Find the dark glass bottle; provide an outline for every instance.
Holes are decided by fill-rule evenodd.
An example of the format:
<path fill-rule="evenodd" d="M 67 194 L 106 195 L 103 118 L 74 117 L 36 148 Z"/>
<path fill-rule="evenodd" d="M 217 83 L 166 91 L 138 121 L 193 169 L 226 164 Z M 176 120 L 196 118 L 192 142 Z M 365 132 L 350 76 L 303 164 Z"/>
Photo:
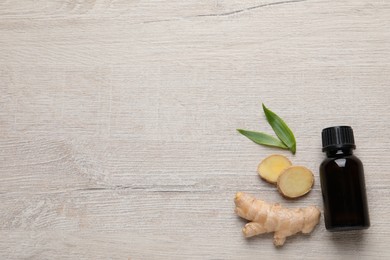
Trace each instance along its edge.
<path fill-rule="evenodd" d="M 322 136 L 323 152 L 326 152 L 327 158 L 322 163 L 320 167 L 320 178 L 324 208 L 325 225 L 327 230 L 332 231 L 337 231 L 363 229 L 370 227 L 364 176 L 363 165 L 361 161 L 353 154 L 352 150 L 356 148 L 352 128 L 348 126 L 337 126 L 323 129 Z"/>

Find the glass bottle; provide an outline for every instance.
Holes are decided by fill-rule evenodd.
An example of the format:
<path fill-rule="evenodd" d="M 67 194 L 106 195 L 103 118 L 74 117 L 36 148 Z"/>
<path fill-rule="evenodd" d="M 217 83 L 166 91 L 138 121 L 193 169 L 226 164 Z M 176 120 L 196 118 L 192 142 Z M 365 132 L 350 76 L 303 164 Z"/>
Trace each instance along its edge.
<path fill-rule="evenodd" d="M 327 157 L 322 163 L 320 167 L 320 179 L 324 208 L 325 228 L 330 231 L 337 231 L 363 229 L 368 228 L 370 225 L 366 193 L 363 165 L 359 158 L 353 155 L 353 151 L 356 147 L 355 145 L 353 131 L 350 126 L 336 126 L 323 129 L 322 136 L 323 152 L 326 152 Z"/>

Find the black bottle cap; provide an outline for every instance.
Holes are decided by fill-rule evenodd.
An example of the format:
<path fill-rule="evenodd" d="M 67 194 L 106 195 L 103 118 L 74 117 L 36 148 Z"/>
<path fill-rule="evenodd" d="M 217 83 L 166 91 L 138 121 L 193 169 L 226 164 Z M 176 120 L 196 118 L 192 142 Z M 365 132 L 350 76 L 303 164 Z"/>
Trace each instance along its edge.
<path fill-rule="evenodd" d="M 323 146 L 322 150 L 323 152 L 327 151 L 340 149 L 347 148 L 354 149 L 356 148 L 354 140 L 353 129 L 349 126 L 335 126 L 333 127 L 329 127 L 322 130 L 322 146 Z"/>

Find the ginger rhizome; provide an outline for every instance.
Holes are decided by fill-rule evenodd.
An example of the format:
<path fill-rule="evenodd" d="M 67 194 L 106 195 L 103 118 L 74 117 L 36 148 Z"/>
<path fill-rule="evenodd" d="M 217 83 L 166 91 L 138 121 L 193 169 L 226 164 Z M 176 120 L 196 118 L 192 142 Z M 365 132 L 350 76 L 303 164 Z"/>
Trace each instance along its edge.
<path fill-rule="evenodd" d="M 283 245 L 287 237 L 295 234 L 301 232 L 306 234 L 311 232 L 318 223 L 320 218 L 320 210 L 314 206 L 303 208 L 290 209 L 284 208 L 279 204 L 269 204 L 250 195 L 242 192 L 237 192 L 235 199 L 235 210 L 236 214 L 245 219 L 246 219 L 252 222 L 248 222 L 242 230 L 246 238 L 265 233 L 274 232 L 274 245 L 279 247 Z"/>

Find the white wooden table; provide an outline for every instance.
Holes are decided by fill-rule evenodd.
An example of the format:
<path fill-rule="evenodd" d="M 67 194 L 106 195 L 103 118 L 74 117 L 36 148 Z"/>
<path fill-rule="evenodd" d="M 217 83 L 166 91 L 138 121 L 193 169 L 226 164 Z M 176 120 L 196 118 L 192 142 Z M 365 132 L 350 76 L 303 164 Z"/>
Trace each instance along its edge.
<path fill-rule="evenodd" d="M 32 1 L 0 1 L 0 259 L 264 259 L 385 259 L 390 257 L 390 143 L 389 139 L 390 117 L 390 2 L 381 0 L 375 1 L 352 0 L 348 1 L 313 0 L 279 1 L 231 0 L 199 1 L 82 0 Z M 299 235 L 289 238 L 283 249 L 273 247 L 271 234 L 246 240 L 240 232 L 245 222 L 234 214 L 233 198 L 236 191 L 245 191 L 269 201 L 292 207 L 311 205 L 322 206 L 318 167 L 324 156 L 321 151 L 320 133 L 323 127 L 342 124 L 354 127 L 358 156 L 364 161 L 372 227 L 364 232 L 330 233 L 325 230 L 323 218 L 311 236 Z M 284 153 L 296 164 L 302 164 L 313 170 L 316 182 L 312 193 L 299 200 L 286 202 L 273 187 L 261 181 L 255 171 L 260 160 L 271 153 Z M 261 102 L 283 117 L 297 136 L 298 154 L 258 146 L 238 134 L 235 128 L 271 131 L 261 110 Z"/>

